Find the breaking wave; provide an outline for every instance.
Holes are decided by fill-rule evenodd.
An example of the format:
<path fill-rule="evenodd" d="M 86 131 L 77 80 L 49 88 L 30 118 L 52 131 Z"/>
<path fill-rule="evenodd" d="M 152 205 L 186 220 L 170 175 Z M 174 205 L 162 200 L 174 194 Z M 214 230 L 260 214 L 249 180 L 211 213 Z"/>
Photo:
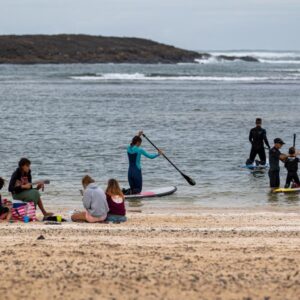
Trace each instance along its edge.
<path fill-rule="evenodd" d="M 300 52 L 294 51 L 296 52 L 290 51 L 283 52 L 281 51 L 276 52 L 260 51 L 213 51 L 209 53 L 211 56 L 200 59 L 196 59 L 195 62 L 203 64 L 216 63 L 232 62 L 241 61 L 246 61 L 248 60 L 243 58 L 246 58 L 256 60 L 261 63 L 274 64 L 300 64 Z"/>
<path fill-rule="evenodd" d="M 71 76 L 70 78 L 75 80 L 86 81 L 141 81 L 209 81 L 248 82 L 255 82 L 257 81 L 262 82 L 271 81 L 294 80 L 300 80 L 300 76 L 288 76 L 268 77 L 246 76 L 242 77 L 226 76 L 207 76 L 191 75 L 187 75 L 179 74 L 181 75 L 171 74 L 159 74 L 155 73 L 151 74 L 133 73 L 106 73 L 102 74 L 96 74 L 92 76 Z"/>

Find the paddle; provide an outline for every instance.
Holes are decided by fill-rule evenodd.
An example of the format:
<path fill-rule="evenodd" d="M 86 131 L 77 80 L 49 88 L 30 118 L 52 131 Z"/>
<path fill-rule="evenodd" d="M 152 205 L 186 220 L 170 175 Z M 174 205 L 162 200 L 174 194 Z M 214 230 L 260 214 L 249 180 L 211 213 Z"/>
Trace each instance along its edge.
<path fill-rule="evenodd" d="M 162 153 L 163 157 L 180 173 L 190 185 L 195 185 L 196 183 L 193 179 L 186 175 L 180 170 L 179 169 L 164 153 Z M 159 151 L 159 148 L 144 134 L 142 134 L 145 139 L 157 150 Z"/>

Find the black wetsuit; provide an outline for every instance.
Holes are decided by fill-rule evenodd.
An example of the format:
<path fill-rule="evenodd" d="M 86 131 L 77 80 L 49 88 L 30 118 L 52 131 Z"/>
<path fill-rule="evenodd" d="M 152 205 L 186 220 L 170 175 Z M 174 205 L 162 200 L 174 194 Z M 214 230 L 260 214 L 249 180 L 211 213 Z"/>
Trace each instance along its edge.
<path fill-rule="evenodd" d="M 288 172 L 287 175 L 285 187 L 287 188 L 290 187 L 290 183 L 293 181 L 298 185 L 300 185 L 300 183 L 299 178 L 297 173 L 298 169 L 298 164 L 300 161 L 298 157 L 288 157 L 285 162 L 285 166 Z"/>
<path fill-rule="evenodd" d="M 279 163 L 281 152 L 276 148 L 274 147 L 270 149 L 269 154 L 269 161 L 270 167 L 269 171 L 270 187 L 273 188 L 278 188 L 280 185 L 280 170 Z"/>
<path fill-rule="evenodd" d="M 255 159 L 255 158 L 258 153 L 260 160 L 260 164 L 264 165 L 266 162 L 266 156 L 264 146 L 264 142 L 270 150 L 270 146 L 266 135 L 266 130 L 262 128 L 259 126 L 256 127 L 251 129 L 249 135 L 249 140 L 252 145 L 249 158 L 247 161 L 247 164 L 252 164 Z"/>

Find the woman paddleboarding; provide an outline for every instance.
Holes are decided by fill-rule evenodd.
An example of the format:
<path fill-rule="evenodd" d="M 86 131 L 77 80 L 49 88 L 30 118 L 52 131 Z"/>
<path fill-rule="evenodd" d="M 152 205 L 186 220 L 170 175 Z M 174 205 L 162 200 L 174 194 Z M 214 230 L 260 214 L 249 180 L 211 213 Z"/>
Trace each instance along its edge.
<path fill-rule="evenodd" d="M 130 189 L 124 191 L 125 194 L 137 194 L 141 192 L 142 190 L 142 179 L 141 160 L 141 156 L 143 155 L 148 158 L 152 159 L 156 158 L 162 154 L 162 150 L 158 150 L 158 154 L 152 154 L 148 153 L 142 148 L 141 148 L 143 131 L 140 131 L 137 136 L 133 137 L 131 144 L 127 147 L 127 151 L 129 162 L 128 176 L 128 180 L 130 187 Z"/>

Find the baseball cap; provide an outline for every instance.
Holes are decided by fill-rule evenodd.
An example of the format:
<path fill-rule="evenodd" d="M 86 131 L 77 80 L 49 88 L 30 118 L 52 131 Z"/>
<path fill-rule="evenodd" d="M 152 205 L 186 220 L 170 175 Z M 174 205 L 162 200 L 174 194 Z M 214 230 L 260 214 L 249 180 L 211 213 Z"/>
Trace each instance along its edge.
<path fill-rule="evenodd" d="M 281 145 L 285 144 L 282 139 L 278 138 L 275 138 L 274 140 L 274 144 L 281 144 Z"/>

